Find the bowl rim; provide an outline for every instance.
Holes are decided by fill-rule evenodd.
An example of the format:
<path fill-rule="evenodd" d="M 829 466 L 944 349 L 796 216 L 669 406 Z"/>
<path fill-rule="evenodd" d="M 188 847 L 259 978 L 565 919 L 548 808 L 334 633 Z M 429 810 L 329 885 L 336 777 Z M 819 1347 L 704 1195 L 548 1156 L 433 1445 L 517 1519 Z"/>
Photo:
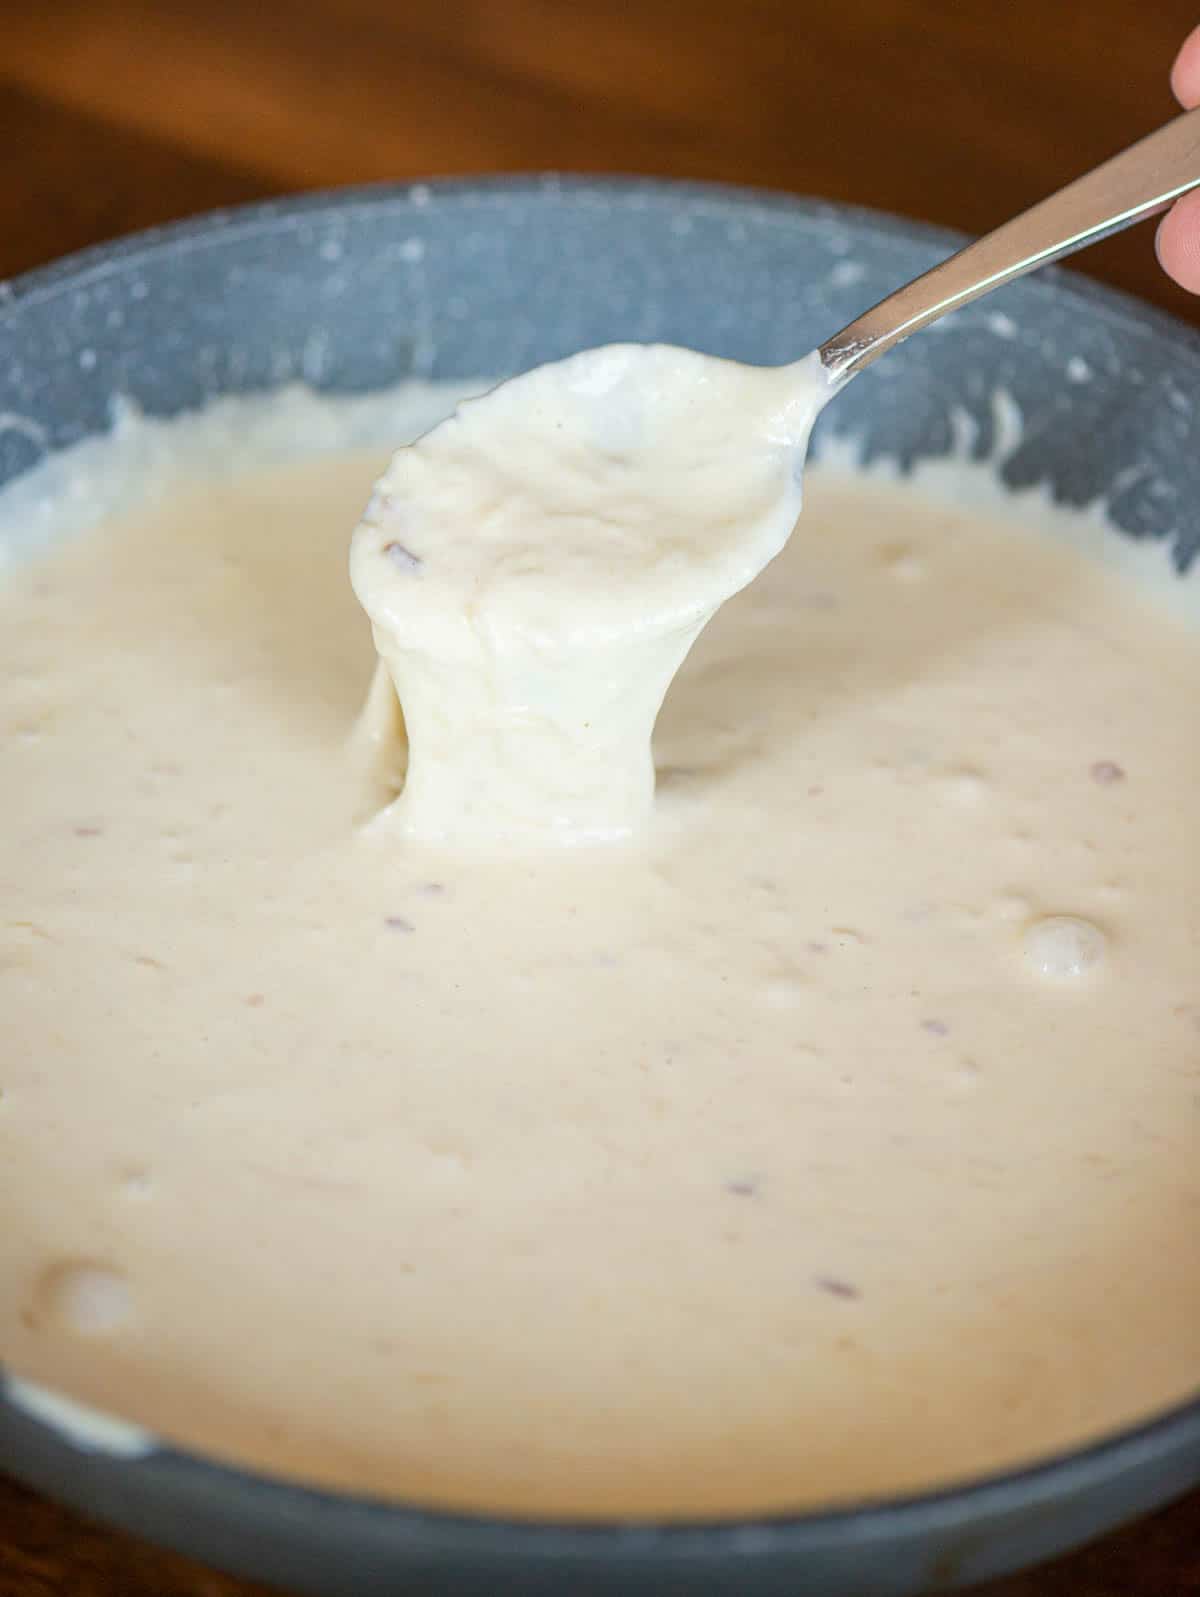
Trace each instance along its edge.
<path fill-rule="evenodd" d="M 1200 1443 L 1200 1382 L 1194 1394 L 1074 1447 L 1058 1449 L 1024 1463 L 892 1496 L 867 1496 L 804 1509 L 718 1517 L 571 1517 L 548 1519 L 462 1510 L 308 1483 L 168 1441 L 147 1430 L 148 1452 L 111 1460 L 134 1470 L 167 1466 L 295 1511 L 344 1516 L 473 1541 L 481 1553 L 492 1543 L 511 1553 L 517 1540 L 533 1553 L 594 1552 L 618 1536 L 629 1551 L 657 1550 L 709 1556 L 715 1551 L 774 1551 L 780 1541 L 840 1539 L 850 1525 L 861 1543 L 929 1530 L 929 1521 L 965 1525 L 1071 1494 Z M 0 282 L 0 326 L 47 299 L 121 275 L 144 258 L 186 252 L 339 216 L 453 205 L 506 205 L 515 197 L 552 206 L 609 204 L 649 212 L 667 200 L 702 206 L 731 218 L 788 216 L 850 225 L 858 231 L 954 251 L 969 240 L 961 231 L 870 208 L 755 186 L 616 173 L 586 174 L 547 171 L 440 177 L 309 190 L 211 210 L 80 249 Z M 1200 364 L 1200 330 L 1134 295 L 1059 266 L 1048 266 L 1024 280 L 1025 291 L 1043 292 L 1134 331 L 1166 337 Z M 0 1408 L 9 1408 L 59 1439 L 60 1428 L 29 1413 L 10 1391 L 0 1362 Z"/>
<path fill-rule="evenodd" d="M 501 208 L 515 198 L 594 206 L 600 203 L 620 203 L 628 209 L 648 211 L 665 199 L 685 200 L 720 213 L 800 216 L 833 224 L 846 223 L 888 238 L 919 242 L 950 251 L 964 247 L 973 237 L 961 230 L 882 210 L 769 187 L 619 173 L 576 173 L 546 170 L 388 181 L 305 190 L 208 210 L 89 245 L 0 281 L 0 327 L 10 314 L 65 289 L 77 291 L 123 271 L 142 257 L 251 237 L 290 224 L 317 223 L 324 217 L 392 211 L 406 203 L 415 211 L 447 204 L 488 204 Z M 1051 292 L 1055 298 L 1078 302 L 1129 328 L 1159 333 L 1200 358 L 1200 329 L 1136 295 L 1055 263 L 1018 279 L 1023 292 Z"/>

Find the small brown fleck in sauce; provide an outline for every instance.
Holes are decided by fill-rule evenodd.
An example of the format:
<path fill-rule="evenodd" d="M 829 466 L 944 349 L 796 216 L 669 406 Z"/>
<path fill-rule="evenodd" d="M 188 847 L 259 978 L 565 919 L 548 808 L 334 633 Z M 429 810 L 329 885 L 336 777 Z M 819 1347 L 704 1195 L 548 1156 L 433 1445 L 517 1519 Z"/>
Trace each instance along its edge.
<path fill-rule="evenodd" d="M 727 1193 L 740 1197 L 756 1197 L 760 1191 L 760 1181 L 756 1178 L 740 1178 L 726 1182 L 724 1188 Z"/>
<path fill-rule="evenodd" d="M 404 570 L 417 571 L 423 566 L 423 560 L 396 540 L 392 540 L 382 545 L 382 552 L 392 564 Z"/>
<path fill-rule="evenodd" d="M 862 1296 L 858 1287 L 840 1278 L 823 1275 L 815 1278 L 814 1283 L 820 1290 L 834 1297 L 847 1300 L 856 1300 Z"/>
<path fill-rule="evenodd" d="M 1093 763 L 1089 770 L 1092 778 L 1098 785 L 1109 786 L 1123 781 L 1126 773 L 1121 766 L 1110 760 L 1101 760 Z"/>

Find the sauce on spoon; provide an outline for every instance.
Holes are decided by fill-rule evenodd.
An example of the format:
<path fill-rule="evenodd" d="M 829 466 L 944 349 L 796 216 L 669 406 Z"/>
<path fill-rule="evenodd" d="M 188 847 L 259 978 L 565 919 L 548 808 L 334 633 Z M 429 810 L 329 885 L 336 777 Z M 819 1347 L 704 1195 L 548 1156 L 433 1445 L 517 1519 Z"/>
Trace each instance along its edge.
<path fill-rule="evenodd" d="M 783 547 L 797 519 L 808 434 L 830 386 L 816 355 L 788 368 L 756 368 L 667 346 L 617 345 L 589 351 L 534 370 L 462 406 L 446 421 L 392 459 L 354 536 L 350 572 L 403 709 L 409 748 L 404 790 L 385 820 L 407 834 L 459 843 L 492 839 L 578 841 L 626 836 L 645 824 L 655 788 L 650 735 L 668 686 L 704 626 L 724 601 L 750 583 Z M 376 688 L 373 719 L 390 713 Z"/>

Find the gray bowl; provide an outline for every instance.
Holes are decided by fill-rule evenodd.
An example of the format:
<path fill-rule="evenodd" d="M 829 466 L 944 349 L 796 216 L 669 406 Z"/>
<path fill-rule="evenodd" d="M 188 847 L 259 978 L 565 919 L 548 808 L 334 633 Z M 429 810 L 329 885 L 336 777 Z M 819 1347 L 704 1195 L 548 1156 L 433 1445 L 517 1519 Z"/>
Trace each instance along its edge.
<path fill-rule="evenodd" d="M 509 374 L 584 346 L 615 340 L 665 340 L 765 364 L 794 358 L 960 242 L 918 226 L 841 208 L 692 184 L 542 179 L 381 189 L 295 199 L 209 217 L 93 250 L 0 288 L 0 484 L 26 471 L 46 454 L 108 428 L 115 393 L 160 416 L 299 378 L 324 391 L 365 392 L 409 375 L 449 378 Z M 228 1569 L 326 1597 L 638 1594 L 727 1593 L 743 1597 L 888 1597 L 967 1584 L 1059 1553 L 1200 1484 L 1200 1398 L 1113 1438 L 1033 1467 L 926 1495 L 813 1514 L 720 1525 L 543 1525 L 437 1513 L 298 1488 L 163 1447 L 136 1459 L 87 1450 L 0 1394 L 0 1465 L 24 1482 L 109 1521 Z M 981 458 L 997 445 L 993 390 L 1006 388 L 1025 416 L 1021 442 L 1000 468 L 1013 486 L 1044 482 L 1067 504 L 1106 498 L 1111 518 L 1129 537 L 1167 539 L 1181 573 L 1200 547 L 1200 337 L 1136 302 L 1055 271 L 1013 286 L 906 345 L 841 397 L 817 429 L 816 452 L 832 431 L 853 435 L 865 455 L 913 461 L 947 453 L 968 431 Z"/>

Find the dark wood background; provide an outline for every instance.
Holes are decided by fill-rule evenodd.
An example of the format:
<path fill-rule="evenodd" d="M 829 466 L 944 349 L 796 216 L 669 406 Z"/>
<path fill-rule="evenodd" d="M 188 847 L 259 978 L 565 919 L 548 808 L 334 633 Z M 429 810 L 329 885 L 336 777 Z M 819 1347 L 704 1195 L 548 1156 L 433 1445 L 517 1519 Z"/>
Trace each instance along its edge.
<path fill-rule="evenodd" d="M 0 278 L 114 234 L 205 209 L 296 189 L 450 173 L 543 169 L 661 173 L 771 186 L 874 206 L 973 231 L 984 231 L 1171 115 L 1167 73 L 1176 48 L 1200 14 L 1192 0 L 610 0 L 21 0 L 0 0 Z M 136 1545 L 0 1481 L 0 1597 L 251 1597 L 252 1588 Z M 1200 1496 L 1052 1567 L 987 1587 L 988 1597 L 1200 1597 Z M 1161 276 L 1146 227 L 1094 249 L 1079 265 L 1200 325 L 1200 306 Z"/>

